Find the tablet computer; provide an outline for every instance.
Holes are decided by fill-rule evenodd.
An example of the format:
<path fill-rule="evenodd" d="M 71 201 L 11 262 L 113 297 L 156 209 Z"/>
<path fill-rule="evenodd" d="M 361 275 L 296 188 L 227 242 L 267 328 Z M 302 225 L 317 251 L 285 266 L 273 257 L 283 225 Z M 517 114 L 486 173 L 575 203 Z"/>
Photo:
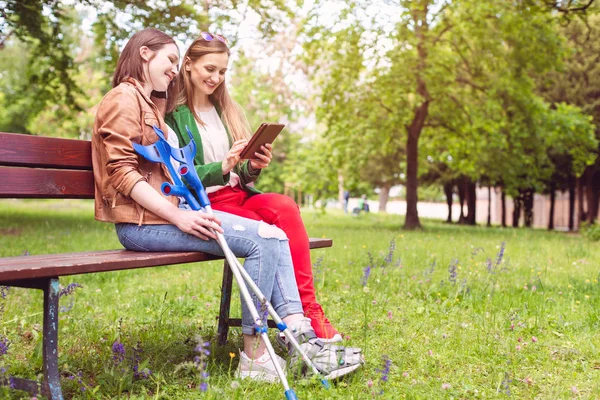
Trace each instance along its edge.
<path fill-rule="evenodd" d="M 260 151 L 261 146 L 268 143 L 272 143 L 285 126 L 284 124 L 272 123 L 262 123 L 255 133 L 251 138 L 246 146 L 240 154 L 240 159 L 251 159 L 255 158 L 255 153 Z"/>

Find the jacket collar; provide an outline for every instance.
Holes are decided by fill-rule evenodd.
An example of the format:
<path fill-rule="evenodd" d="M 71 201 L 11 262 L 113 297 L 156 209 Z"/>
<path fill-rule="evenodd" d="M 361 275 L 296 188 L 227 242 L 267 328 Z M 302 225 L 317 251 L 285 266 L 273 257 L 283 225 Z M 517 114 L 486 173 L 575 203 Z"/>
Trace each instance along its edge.
<path fill-rule="evenodd" d="M 148 95 L 145 92 L 143 85 L 137 80 L 131 77 L 127 77 L 123 82 L 128 83 L 135 87 L 135 88 L 142 96 L 147 102 L 152 103 L 152 101 Z"/>

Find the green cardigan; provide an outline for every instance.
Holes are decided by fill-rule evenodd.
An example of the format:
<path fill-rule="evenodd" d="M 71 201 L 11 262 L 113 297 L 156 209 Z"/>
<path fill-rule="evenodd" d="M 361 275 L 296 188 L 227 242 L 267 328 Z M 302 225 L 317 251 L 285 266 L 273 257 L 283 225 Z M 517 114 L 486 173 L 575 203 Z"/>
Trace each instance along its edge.
<path fill-rule="evenodd" d="M 182 105 L 166 116 L 165 121 L 177 134 L 179 142 L 182 147 L 188 144 L 190 140 L 189 136 L 186 131 L 186 126 L 190 129 L 196 146 L 196 154 L 194 160 L 195 167 L 199 177 L 205 187 L 220 185 L 225 185 L 229 182 L 230 174 L 222 175 L 222 162 L 212 162 L 205 165 L 202 141 L 195 118 L 187 105 Z M 262 193 L 253 187 L 248 185 L 256 180 L 260 173 L 260 169 L 255 173 L 249 172 L 249 162 L 248 160 L 243 163 L 234 167 L 234 171 L 240 178 L 240 184 L 243 189 L 251 195 Z M 232 145 L 232 138 L 226 125 L 225 127 L 228 137 L 230 148 Z"/>

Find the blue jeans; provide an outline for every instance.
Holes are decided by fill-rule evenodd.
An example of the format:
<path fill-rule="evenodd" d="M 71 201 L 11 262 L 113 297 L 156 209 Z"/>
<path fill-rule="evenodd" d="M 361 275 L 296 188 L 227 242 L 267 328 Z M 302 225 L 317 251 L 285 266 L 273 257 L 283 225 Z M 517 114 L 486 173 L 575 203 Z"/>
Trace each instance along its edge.
<path fill-rule="evenodd" d="M 294 274 L 287 237 L 279 228 L 265 223 L 248 219 L 225 213 L 213 211 L 221 222 L 225 238 L 230 248 L 237 257 L 246 258 L 243 266 L 282 319 L 289 315 L 303 313 Z M 183 232 L 173 225 L 141 225 L 120 223 L 115 225 L 118 237 L 122 245 L 128 250 L 141 251 L 196 251 L 223 256 L 223 252 L 218 243 L 212 239 L 206 241 Z M 255 322 L 242 299 L 242 333 L 250 335 L 254 334 Z M 254 302 L 259 310 L 259 314 L 263 317 L 257 297 L 250 291 Z"/>

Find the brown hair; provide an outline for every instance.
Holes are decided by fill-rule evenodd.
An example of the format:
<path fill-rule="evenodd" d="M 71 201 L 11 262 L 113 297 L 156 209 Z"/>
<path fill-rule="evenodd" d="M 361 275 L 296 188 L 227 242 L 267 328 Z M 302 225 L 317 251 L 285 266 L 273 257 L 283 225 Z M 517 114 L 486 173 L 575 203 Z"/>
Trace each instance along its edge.
<path fill-rule="evenodd" d="M 204 126 L 204 122 L 200 118 L 194 110 L 194 86 L 190 77 L 190 72 L 185 69 L 186 63 L 193 63 L 205 55 L 215 53 L 226 53 L 229 57 L 230 51 L 227 45 L 216 38 L 212 40 L 208 41 L 199 36 L 191 45 L 188 49 L 184 57 L 182 67 L 168 96 L 167 113 L 171 112 L 178 106 L 183 105 L 187 105 L 200 125 Z M 242 108 L 232 99 L 227 89 L 225 81 L 223 81 L 209 97 L 209 100 L 219 111 L 224 124 L 228 129 L 234 140 L 247 139 L 250 135 L 250 128 Z"/>
<path fill-rule="evenodd" d="M 140 54 L 139 49 L 144 46 L 148 47 L 151 51 L 157 51 L 167 44 L 176 44 L 172 37 L 157 29 L 152 28 L 148 28 L 134 34 L 129 40 L 120 55 L 115 72 L 113 76 L 112 86 L 115 87 L 128 78 L 133 78 L 142 83 L 145 83 L 143 65 L 144 61 Z"/>

